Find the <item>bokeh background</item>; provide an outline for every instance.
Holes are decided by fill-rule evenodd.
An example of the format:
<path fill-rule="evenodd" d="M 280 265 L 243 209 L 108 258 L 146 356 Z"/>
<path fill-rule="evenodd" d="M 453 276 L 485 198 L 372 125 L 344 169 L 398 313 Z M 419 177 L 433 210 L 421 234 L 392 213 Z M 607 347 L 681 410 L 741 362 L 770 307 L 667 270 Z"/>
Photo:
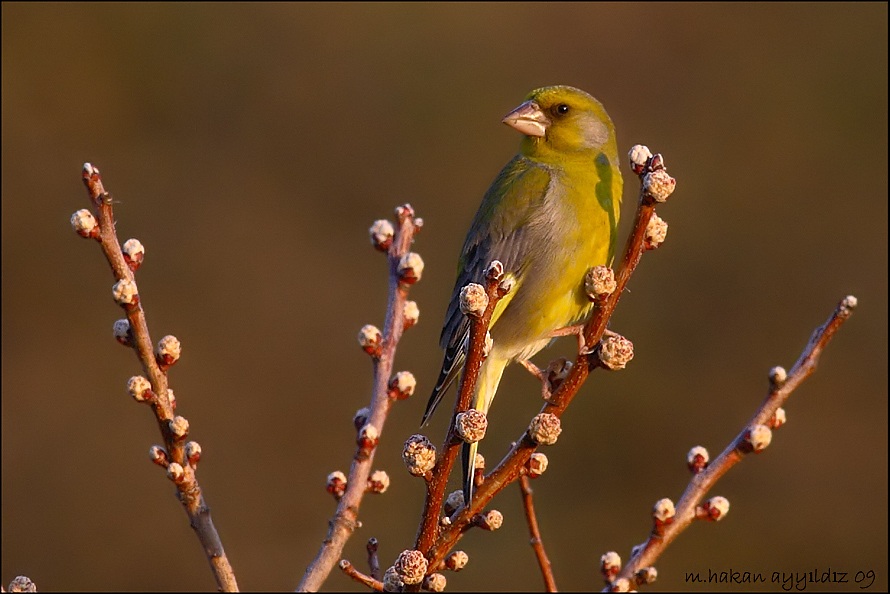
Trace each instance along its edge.
<path fill-rule="evenodd" d="M 84 161 L 97 165 L 115 198 L 120 239 L 139 237 L 148 252 L 138 280 L 154 341 L 171 332 L 182 340 L 185 356 L 170 376 L 180 406 L 205 454 L 198 474 L 242 589 L 292 590 L 317 550 L 335 505 L 323 486 L 330 470 L 347 469 L 353 449 L 352 414 L 368 401 L 372 369 L 354 339 L 363 323 L 382 324 L 386 297 L 386 265 L 367 240 L 368 225 L 409 201 L 426 223 L 415 245 L 427 265 L 411 296 L 421 308 L 420 323 L 404 336 L 395 367 L 416 373 L 419 395 L 393 409 L 375 464 L 393 477 L 389 493 L 364 499 L 361 529 L 344 553 L 362 568 L 366 538 L 378 537 L 384 565 L 413 543 L 424 487 L 405 473 L 398 454 L 405 438 L 415 432 L 441 359 L 437 343 L 459 248 L 482 194 L 520 141 L 499 119 L 537 85 L 578 85 L 600 98 L 615 121 L 622 150 L 641 142 L 664 154 L 679 189 L 660 213 L 671 224 L 667 244 L 644 259 L 611 325 L 634 341 L 637 356 L 624 373 L 594 373 L 571 408 L 545 478 L 535 483 L 539 520 L 562 590 L 599 589 L 598 559 L 607 549 L 626 554 L 647 535 L 651 505 L 660 497 L 678 498 L 688 479 L 683 456 L 699 443 L 716 455 L 746 422 L 765 394 L 769 367 L 793 364 L 812 331 L 846 294 L 856 294 L 861 306 L 829 347 L 817 372 L 788 402 L 789 421 L 766 452 L 734 468 L 713 492 L 730 498 L 732 510 L 723 523 L 692 526 L 658 563 L 659 579 L 649 590 L 780 590 L 782 585 L 691 584 L 686 572 L 848 572 L 847 584 L 807 584 L 808 591 L 887 589 L 887 4 L 212 4 L 2 4 L 2 581 L 27 573 L 42 590 L 210 590 L 215 584 L 168 480 L 146 457 L 159 435 L 149 412 L 126 396 L 125 381 L 140 370 L 132 353 L 112 341 L 111 324 L 122 315 L 110 297 L 112 278 L 97 245 L 72 234 L 68 217 L 88 202 L 79 175 Z M 514 487 L 495 502 L 507 519 L 499 533 L 470 532 L 458 546 L 471 556 L 465 572 L 448 575 L 450 589 L 540 590 L 541 584 Z M 523 370 L 508 370 L 482 451 L 495 462 L 540 406 L 538 386 Z M 632 216 L 638 184 L 626 171 L 623 239 Z M 325 589 L 363 591 L 335 570 Z M 571 340 L 537 356 L 539 364 L 572 350 Z M 441 442 L 446 415 L 437 415 L 427 432 Z"/>

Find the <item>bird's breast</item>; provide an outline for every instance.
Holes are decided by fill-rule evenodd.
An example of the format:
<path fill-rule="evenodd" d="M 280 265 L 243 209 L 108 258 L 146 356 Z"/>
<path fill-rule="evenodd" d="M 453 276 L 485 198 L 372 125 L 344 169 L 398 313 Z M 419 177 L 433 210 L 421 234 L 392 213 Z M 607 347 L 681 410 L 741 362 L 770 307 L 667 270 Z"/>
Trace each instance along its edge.
<path fill-rule="evenodd" d="M 553 175 L 543 203 L 529 218 L 524 232 L 532 236 L 530 243 L 536 247 L 526 255 L 516 293 L 491 331 L 496 348 L 511 358 L 528 358 L 544 347 L 550 340 L 554 331 L 577 323 L 586 317 L 592 307 L 583 290 L 584 275 L 591 266 L 607 264 L 611 254 L 613 219 L 596 198 L 593 180 L 574 180 L 558 173 Z"/>

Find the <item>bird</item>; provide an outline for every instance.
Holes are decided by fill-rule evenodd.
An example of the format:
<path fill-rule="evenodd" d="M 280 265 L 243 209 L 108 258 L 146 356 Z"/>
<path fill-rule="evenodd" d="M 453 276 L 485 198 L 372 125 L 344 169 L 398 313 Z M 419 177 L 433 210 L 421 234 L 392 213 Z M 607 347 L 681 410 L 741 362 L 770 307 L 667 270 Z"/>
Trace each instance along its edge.
<path fill-rule="evenodd" d="M 557 331 L 581 324 L 593 307 L 583 288 L 584 275 L 591 266 L 610 265 L 614 257 L 623 184 L 614 125 L 601 103 L 585 91 L 564 84 L 533 89 L 519 106 L 508 113 L 501 121 L 523 134 L 518 153 L 504 166 L 489 187 L 470 226 L 459 257 L 456 280 L 439 340 L 445 352 L 441 370 L 420 424 L 424 427 L 448 388 L 463 370 L 469 322 L 459 309 L 460 290 L 469 283 L 484 283 L 485 272 L 492 260 L 499 260 L 514 288 L 498 302 L 490 321 L 492 347 L 480 370 L 471 407 L 487 415 L 505 368 L 512 362 L 525 362 L 555 339 Z M 477 443 L 463 445 L 462 457 L 464 501 L 468 506 L 473 496 Z"/>

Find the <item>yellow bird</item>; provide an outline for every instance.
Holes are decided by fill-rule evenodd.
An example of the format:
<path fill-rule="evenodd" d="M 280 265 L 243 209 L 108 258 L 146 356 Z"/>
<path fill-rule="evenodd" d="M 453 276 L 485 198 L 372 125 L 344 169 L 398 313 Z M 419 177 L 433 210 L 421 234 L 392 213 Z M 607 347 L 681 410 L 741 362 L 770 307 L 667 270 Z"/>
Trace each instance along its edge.
<path fill-rule="evenodd" d="M 486 193 L 470 227 L 458 263 L 458 273 L 439 342 L 446 351 L 439 378 L 430 398 L 421 424 L 425 424 L 446 391 L 463 367 L 465 358 L 464 345 L 470 324 L 459 308 L 459 291 L 470 282 L 484 284 L 484 271 L 493 260 L 500 260 L 515 282 L 513 290 L 498 303 L 489 328 L 494 343 L 480 373 L 471 407 L 487 414 L 492 403 L 505 367 L 512 362 L 527 360 L 552 341 L 555 331 L 582 322 L 593 308 L 583 288 L 584 275 L 591 266 L 612 264 L 623 187 L 613 123 L 600 102 L 585 92 L 569 86 L 549 86 L 531 91 L 522 104 L 505 116 L 503 122 L 524 134 L 518 154 L 502 169 Z M 464 501 L 472 500 L 477 443 L 463 445 Z"/>

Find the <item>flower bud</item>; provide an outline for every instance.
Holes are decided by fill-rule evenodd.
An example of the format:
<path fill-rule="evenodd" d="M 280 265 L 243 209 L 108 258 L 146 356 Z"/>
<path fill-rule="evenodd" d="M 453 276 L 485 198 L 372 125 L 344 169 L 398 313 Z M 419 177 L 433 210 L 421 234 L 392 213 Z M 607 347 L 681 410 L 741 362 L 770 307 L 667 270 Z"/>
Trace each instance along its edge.
<path fill-rule="evenodd" d="M 631 168 L 635 174 L 640 175 L 644 171 L 647 164 L 652 155 L 651 151 L 644 145 L 637 144 L 630 149 L 628 156 Z"/>
<path fill-rule="evenodd" d="M 765 425 L 756 425 L 745 433 L 745 441 L 749 444 L 751 449 L 756 453 L 764 450 L 770 444 L 772 437 L 772 432 L 770 428 Z"/>
<path fill-rule="evenodd" d="M 695 446 L 687 453 L 687 466 L 693 474 L 697 474 L 706 468 L 709 461 L 709 453 L 703 446 Z"/>
<path fill-rule="evenodd" d="M 70 220 L 72 227 L 77 234 L 85 238 L 98 238 L 99 234 L 99 226 L 97 221 L 93 214 L 88 209 L 82 209 L 77 211 L 72 215 Z"/>
<path fill-rule="evenodd" d="M 436 449 L 427 437 L 422 435 L 416 434 L 408 438 L 404 444 L 402 454 L 402 458 L 410 474 L 414 476 L 422 476 L 434 468 L 436 461 Z"/>
<path fill-rule="evenodd" d="M 413 284 L 421 279 L 424 263 L 420 255 L 413 252 L 409 252 L 400 259 L 397 270 L 399 275 L 399 280 L 406 284 Z"/>
<path fill-rule="evenodd" d="M 485 275 L 487 279 L 494 280 L 500 280 L 504 273 L 504 266 L 502 262 L 498 260 L 492 260 L 489 264 L 485 271 Z"/>
<path fill-rule="evenodd" d="M 547 457 L 544 453 L 534 452 L 531 456 L 527 464 L 528 474 L 529 478 L 536 478 L 542 475 L 546 471 L 549 462 Z"/>
<path fill-rule="evenodd" d="M 360 448 L 367 450 L 375 448 L 379 441 L 379 432 L 376 427 L 367 422 L 359 431 L 357 439 L 357 443 Z"/>
<path fill-rule="evenodd" d="M 448 495 L 443 506 L 443 511 L 445 515 L 449 516 L 459 509 L 464 506 L 465 502 L 463 490 L 455 490 Z"/>
<path fill-rule="evenodd" d="M 141 265 L 144 259 L 145 251 L 144 247 L 139 240 L 131 238 L 126 241 L 122 247 L 122 251 L 124 259 L 130 269 L 135 272 Z"/>
<path fill-rule="evenodd" d="M 643 192 L 656 202 L 661 203 L 665 202 L 674 191 L 676 184 L 676 180 L 669 175 L 664 169 L 659 169 L 646 174 L 643 178 Z"/>
<path fill-rule="evenodd" d="M 486 415 L 482 412 L 474 409 L 470 409 L 456 415 L 455 422 L 455 429 L 462 440 L 467 443 L 476 443 L 484 438 L 488 423 Z"/>
<path fill-rule="evenodd" d="M 552 445 L 556 443 L 558 437 L 561 432 L 561 423 L 559 418 L 550 413 L 538 413 L 532 420 L 528 428 L 529 437 L 536 443 L 540 445 Z"/>
<path fill-rule="evenodd" d="M 676 510 L 673 502 L 668 498 L 663 498 L 657 502 L 653 508 L 653 516 L 657 524 L 666 524 L 671 522 L 676 513 Z"/>
<path fill-rule="evenodd" d="M 622 562 L 620 556 L 613 550 L 602 555 L 600 559 L 600 569 L 605 579 L 610 583 L 621 570 Z"/>
<path fill-rule="evenodd" d="M 180 483 L 184 480 L 185 476 L 184 469 L 179 463 L 171 462 L 167 468 L 167 477 L 175 483 Z"/>
<path fill-rule="evenodd" d="M 730 505 L 726 498 L 719 496 L 715 496 L 706 501 L 696 509 L 696 517 L 700 519 L 705 519 L 711 521 L 719 521 L 728 513 Z"/>
<path fill-rule="evenodd" d="M 433 573 L 425 578 L 423 582 L 423 589 L 432 592 L 443 592 L 447 584 L 447 579 L 442 573 Z"/>
<path fill-rule="evenodd" d="M 131 330 L 129 319 L 124 318 L 115 321 L 113 325 L 113 334 L 116 340 L 121 344 L 125 346 L 133 346 L 133 336 Z"/>
<path fill-rule="evenodd" d="M 172 434 L 178 439 L 183 439 L 188 435 L 189 427 L 189 423 L 186 418 L 180 416 L 176 416 L 169 421 L 169 427 Z"/>
<path fill-rule="evenodd" d="M 614 292 L 617 287 L 617 283 L 615 279 L 614 271 L 610 268 L 606 266 L 594 266 L 587 271 L 584 280 L 584 287 L 587 297 L 592 301 L 604 298 Z"/>
<path fill-rule="evenodd" d="M 601 340 L 598 352 L 599 359 L 603 366 L 610 370 L 622 370 L 633 357 L 633 343 L 624 337 L 619 335 L 605 337 Z"/>
<path fill-rule="evenodd" d="M 148 379 L 142 376 L 133 376 L 128 380 L 127 389 L 131 397 L 138 402 L 143 402 L 149 400 L 153 397 L 153 393 L 151 389 L 151 385 Z"/>
<path fill-rule="evenodd" d="M 640 569 L 635 575 L 635 576 L 639 584 L 651 584 L 655 582 L 657 578 L 657 572 L 656 567 L 650 566 Z"/>
<path fill-rule="evenodd" d="M 8 592 L 13 593 L 33 593 L 38 591 L 35 583 L 28 577 L 24 575 L 18 575 L 8 585 Z"/>
<path fill-rule="evenodd" d="M 659 245 L 665 241 L 668 230 L 668 224 L 654 212 L 647 225 L 644 236 L 645 245 L 646 249 L 656 249 Z"/>
<path fill-rule="evenodd" d="M 503 514 L 497 510 L 489 510 L 487 513 L 478 515 L 476 521 L 476 525 L 488 531 L 494 531 L 500 528 L 503 523 Z"/>
<path fill-rule="evenodd" d="M 135 282 L 126 279 L 122 279 L 113 285 L 113 298 L 121 306 L 134 305 L 138 300 L 138 290 Z"/>
<path fill-rule="evenodd" d="M 372 245 L 379 251 L 386 252 L 391 245 L 394 237 L 394 228 L 391 222 L 385 219 L 381 219 L 374 222 L 369 229 L 369 234 Z"/>
<path fill-rule="evenodd" d="M 202 453 L 202 449 L 199 443 L 195 441 L 190 441 L 185 445 L 184 452 L 190 466 L 195 468 L 200 460 Z"/>
<path fill-rule="evenodd" d="M 390 479 L 387 473 L 382 470 L 377 470 L 372 473 L 368 481 L 368 491 L 377 494 L 383 494 L 388 488 L 390 483 Z"/>
<path fill-rule="evenodd" d="M 396 571 L 395 567 L 391 566 L 385 572 L 382 580 L 383 584 L 383 592 L 400 592 L 404 587 L 404 583 Z"/>
<path fill-rule="evenodd" d="M 772 417 L 769 425 L 771 429 L 777 429 L 782 426 L 787 422 L 787 417 L 785 409 L 779 406 L 775 412 Z"/>
<path fill-rule="evenodd" d="M 347 487 L 347 477 L 343 472 L 338 470 L 330 473 L 327 477 L 326 482 L 326 490 L 338 500 L 343 496 Z"/>
<path fill-rule="evenodd" d="M 782 387 L 787 380 L 787 372 L 782 366 L 775 366 L 769 370 L 769 380 L 771 389 L 775 390 Z"/>
<path fill-rule="evenodd" d="M 150 449 L 149 454 L 150 460 L 154 463 L 158 465 L 166 468 L 169 462 L 168 452 L 161 446 L 157 445 L 153 445 Z"/>
<path fill-rule="evenodd" d="M 373 357 L 377 358 L 380 356 L 382 348 L 382 335 L 379 329 L 375 326 L 369 324 L 362 327 L 358 335 L 358 341 L 364 351 Z"/>
<path fill-rule="evenodd" d="M 414 393 L 416 386 L 416 380 L 412 373 L 407 371 L 401 371 L 391 378 L 388 385 L 388 396 L 395 400 L 403 400 L 408 398 Z"/>
<path fill-rule="evenodd" d="M 418 584 L 422 582 L 428 567 L 428 561 L 420 550 L 404 550 L 398 557 L 394 565 L 395 571 L 403 582 L 408 585 Z"/>
<path fill-rule="evenodd" d="M 363 407 L 354 413 L 353 421 L 356 431 L 359 431 L 367 422 L 370 417 L 371 411 L 370 407 Z"/>
<path fill-rule="evenodd" d="M 419 309 L 415 301 L 406 301 L 404 305 L 403 312 L 404 321 L 403 325 L 403 329 L 407 329 L 414 326 L 417 322 L 419 318 Z"/>
<path fill-rule="evenodd" d="M 447 568 L 453 571 L 459 571 L 463 569 L 468 562 L 468 556 L 466 552 L 462 551 L 456 551 L 450 554 L 445 560 L 445 564 Z"/>
<path fill-rule="evenodd" d="M 166 368 L 176 363 L 179 359 L 181 355 L 181 344 L 178 338 L 172 335 L 166 335 L 158 341 L 157 347 L 155 353 L 156 359 L 158 363 L 162 368 Z"/>
<path fill-rule="evenodd" d="M 460 290 L 459 299 L 459 307 L 461 312 L 466 315 L 471 316 L 478 317 L 484 314 L 489 302 L 489 298 L 482 286 L 476 283 L 470 283 Z"/>
<path fill-rule="evenodd" d="M 395 212 L 397 219 L 401 222 L 409 218 L 415 218 L 415 212 L 413 208 L 410 204 L 407 203 L 396 207 Z"/>

